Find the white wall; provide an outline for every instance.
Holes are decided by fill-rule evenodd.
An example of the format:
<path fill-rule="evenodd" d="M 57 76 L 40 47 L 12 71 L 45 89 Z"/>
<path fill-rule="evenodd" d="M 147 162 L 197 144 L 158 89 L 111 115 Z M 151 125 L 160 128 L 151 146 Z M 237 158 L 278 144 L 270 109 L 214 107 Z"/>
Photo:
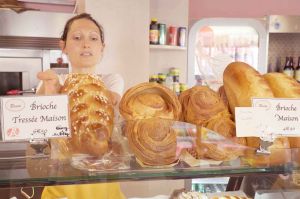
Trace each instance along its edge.
<path fill-rule="evenodd" d="M 106 45 L 102 61 L 97 69 L 97 72 L 102 73 L 118 73 L 122 75 L 125 81 L 125 89 L 126 89 L 141 82 L 148 81 L 149 71 L 148 29 L 149 19 L 149 0 L 86 0 L 85 6 L 86 12 L 90 13 L 99 23 L 103 25 L 105 32 L 105 41 Z"/>

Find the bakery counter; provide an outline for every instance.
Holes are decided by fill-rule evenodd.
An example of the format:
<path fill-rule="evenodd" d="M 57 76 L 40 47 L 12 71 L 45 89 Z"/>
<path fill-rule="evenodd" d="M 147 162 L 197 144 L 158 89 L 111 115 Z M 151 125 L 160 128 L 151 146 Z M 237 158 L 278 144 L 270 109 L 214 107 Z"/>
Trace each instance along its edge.
<path fill-rule="evenodd" d="M 64 184 L 78 184 L 102 182 L 123 181 L 149 180 L 156 179 L 176 179 L 197 178 L 219 176 L 253 176 L 269 174 L 287 174 L 291 173 L 295 170 L 296 164 L 288 163 L 275 166 L 251 166 L 245 163 L 241 158 L 225 162 L 207 162 L 203 161 L 199 166 L 190 166 L 183 161 L 181 161 L 176 165 L 169 167 L 151 167 L 153 168 L 141 167 L 132 156 L 128 163 L 129 168 L 120 168 L 116 169 L 104 168 L 98 165 L 97 164 L 97 160 L 79 156 L 73 157 L 68 160 L 63 160 L 52 159 L 51 156 L 37 157 L 30 155 L 25 156 L 6 157 L 1 157 L 0 162 L 0 187 L 15 187 L 40 186 Z"/>

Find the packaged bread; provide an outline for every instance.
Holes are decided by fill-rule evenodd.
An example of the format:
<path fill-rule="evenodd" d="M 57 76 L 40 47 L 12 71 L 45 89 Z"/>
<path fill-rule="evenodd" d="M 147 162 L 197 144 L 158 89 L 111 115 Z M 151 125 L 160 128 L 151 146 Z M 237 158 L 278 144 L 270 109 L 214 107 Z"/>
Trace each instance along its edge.
<path fill-rule="evenodd" d="M 112 97 L 110 91 L 105 88 L 104 84 L 98 76 L 86 74 L 69 74 L 62 88 L 61 93 L 67 93 L 69 97 L 69 105 L 71 124 L 71 130 L 72 136 L 68 143 L 71 148 L 73 153 L 86 153 L 95 156 L 100 156 L 106 153 L 109 149 L 110 140 L 113 129 L 114 111 L 112 101 Z"/>
<path fill-rule="evenodd" d="M 141 119 L 154 118 L 154 117 L 159 118 L 171 119 L 178 120 L 181 114 L 181 105 L 176 95 L 173 91 L 168 88 L 157 83 L 142 83 L 133 87 L 126 91 L 121 100 L 119 106 L 120 114 L 127 120 Z"/>
<path fill-rule="evenodd" d="M 231 112 L 234 116 L 235 107 L 251 107 L 251 98 L 255 97 L 262 98 L 273 98 L 275 97 L 266 79 L 257 71 L 249 65 L 245 63 L 241 62 L 233 62 L 227 66 L 225 70 L 223 75 L 224 87 L 227 98 L 228 99 Z M 273 164 L 284 163 L 290 160 L 289 150 L 283 150 L 284 155 L 283 157 L 281 153 L 277 153 L 277 151 L 281 151 L 284 149 L 289 148 L 289 143 L 287 139 L 283 138 L 277 138 L 274 143 L 271 147 L 273 151 L 270 155 L 260 157 L 255 154 L 256 148 L 260 147 L 260 139 L 256 137 L 247 137 L 247 145 L 253 148 L 253 150 L 247 150 L 247 154 L 251 156 L 252 162 L 250 162 L 254 164 L 258 163 Z M 274 144 L 279 143 L 281 144 Z"/>
<path fill-rule="evenodd" d="M 182 105 L 183 113 L 183 117 L 184 121 L 198 125 L 198 132 L 202 131 L 201 130 L 201 125 L 216 132 L 230 140 L 238 144 L 245 144 L 245 139 L 241 138 L 235 139 L 235 124 L 231 119 L 231 115 L 229 114 L 228 107 L 226 106 L 218 93 L 208 87 L 204 86 L 196 86 L 187 90 L 180 94 L 179 99 Z M 195 148 L 187 150 L 196 158 L 208 158 L 216 160 L 231 160 L 236 158 L 243 154 L 243 150 L 237 148 L 220 143 L 211 143 L 203 141 L 200 134 L 197 134 L 196 140 L 196 144 Z"/>
<path fill-rule="evenodd" d="M 272 90 L 275 97 L 280 98 L 299 98 L 300 100 L 300 84 L 293 78 L 286 75 L 282 73 L 278 73 L 274 72 L 275 73 L 268 73 L 264 75 L 265 80 L 269 83 L 269 85 Z M 289 140 L 291 148 L 300 148 L 300 138 L 298 137 L 290 137 Z"/>
<path fill-rule="evenodd" d="M 233 121 L 228 117 L 221 117 L 213 119 L 209 122 L 206 128 L 210 129 L 226 138 L 226 141 L 222 140 L 218 141 L 214 141 L 206 140 L 202 139 L 201 128 L 197 128 L 196 149 L 193 151 L 199 153 L 193 157 L 207 158 L 219 161 L 228 161 L 233 160 L 239 157 L 244 155 L 244 151 L 246 147 L 246 138 L 237 138 L 235 134 L 235 125 Z"/>

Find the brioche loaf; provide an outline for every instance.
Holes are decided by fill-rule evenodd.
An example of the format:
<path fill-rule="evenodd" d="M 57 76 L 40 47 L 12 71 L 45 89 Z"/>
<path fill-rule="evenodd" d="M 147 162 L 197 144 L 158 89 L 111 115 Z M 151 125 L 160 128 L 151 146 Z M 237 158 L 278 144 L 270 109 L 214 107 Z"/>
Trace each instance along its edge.
<path fill-rule="evenodd" d="M 113 126 L 114 112 L 111 93 L 105 88 L 104 84 L 98 76 L 85 74 L 69 74 L 62 88 L 61 93 L 67 93 L 69 97 L 69 104 L 72 136 L 70 140 L 70 144 L 72 147 L 73 152 L 86 153 L 95 156 L 101 156 L 109 150 L 109 144 Z"/>
<path fill-rule="evenodd" d="M 275 73 L 268 73 L 264 75 L 264 77 L 269 84 L 269 85 L 273 92 L 275 97 L 282 98 L 299 98 L 300 100 L 300 85 L 295 79 L 288 76 L 282 73 L 277 73 L 273 72 Z M 291 148 L 300 148 L 300 138 L 298 137 L 290 137 L 289 140 Z"/>
<path fill-rule="evenodd" d="M 241 62 L 233 62 L 227 66 L 225 70 L 223 75 L 224 87 L 226 94 L 227 98 L 229 102 L 231 112 L 234 116 L 235 107 L 251 107 L 251 98 L 254 97 L 272 98 L 274 96 L 266 80 L 253 68 L 249 65 L 245 63 Z"/>
<path fill-rule="evenodd" d="M 235 107 L 251 107 L 251 98 L 255 97 L 268 98 L 273 98 L 275 97 L 266 79 L 261 75 L 253 68 L 249 65 L 245 63 L 241 62 L 233 62 L 227 66 L 224 72 L 223 77 L 224 83 L 224 87 L 229 103 L 231 112 L 234 116 Z M 284 163 L 288 160 L 290 160 L 290 154 L 286 154 L 284 149 L 285 156 L 282 156 L 281 152 L 283 148 L 289 148 L 289 143 L 287 139 L 283 138 L 279 138 L 275 140 L 275 143 L 271 147 L 271 155 L 266 157 L 258 157 L 257 155 L 253 155 L 253 151 L 247 150 L 247 155 L 251 156 L 252 161 L 255 165 L 255 163 L 273 164 Z M 256 148 L 260 146 L 260 139 L 255 137 L 247 137 L 247 144 L 249 147 Z"/>

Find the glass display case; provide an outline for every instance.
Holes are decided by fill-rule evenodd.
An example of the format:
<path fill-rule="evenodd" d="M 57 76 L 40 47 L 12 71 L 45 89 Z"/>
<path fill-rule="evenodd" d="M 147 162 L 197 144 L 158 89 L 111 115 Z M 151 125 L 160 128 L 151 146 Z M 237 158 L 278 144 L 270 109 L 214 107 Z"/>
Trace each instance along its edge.
<path fill-rule="evenodd" d="M 199 160 L 194 159 L 191 161 L 187 157 L 183 157 L 184 149 L 181 154 L 176 164 L 156 166 L 150 166 L 144 165 L 138 162 L 134 154 L 125 152 L 123 147 L 121 156 L 115 155 L 113 151 L 108 158 L 96 158 L 81 154 L 73 154 L 67 158 L 57 154 L 58 148 L 55 149 L 55 143 L 47 143 L 37 145 L 28 143 L 25 150 L 2 151 L 0 161 L 0 186 L 10 191 L 10 197 L 21 193 L 21 197 L 27 194 L 30 199 L 33 187 L 35 191 L 35 198 L 39 198 L 41 192 L 44 186 L 78 184 L 104 183 L 111 182 L 121 182 L 126 185 L 126 182 L 133 181 L 148 181 L 159 180 L 160 186 L 170 182 L 165 180 L 171 180 L 186 179 L 181 191 L 174 188 L 174 192 L 167 195 L 156 196 L 150 191 L 144 194 L 151 198 L 177 198 L 176 194 L 185 193 L 201 192 L 208 198 L 216 198 L 216 196 L 246 196 L 257 199 L 268 198 L 272 195 L 276 198 L 297 198 L 296 196 L 300 195 L 299 186 L 299 149 L 283 149 L 285 154 L 291 155 L 291 158 L 287 158 L 282 162 L 269 162 L 268 155 L 266 155 L 263 164 L 253 162 L 254 158 L 243 156 L 227 161 Z M 177 147 L 182 141 L 182 137 L 188 137 L 181 132 L 179 137 L 177 133 Z M 229 181 L 220 183 L 215 177 L 228 177 Z M 203 178 L 207 179 L 212 186 L 205 186 L 206 182 L 200 182 Z M 221 188 L 217 188 L 217 184 L 223 184 L 223 193 Z M 191 183 L 191 179 L 201 179 Z"/>

